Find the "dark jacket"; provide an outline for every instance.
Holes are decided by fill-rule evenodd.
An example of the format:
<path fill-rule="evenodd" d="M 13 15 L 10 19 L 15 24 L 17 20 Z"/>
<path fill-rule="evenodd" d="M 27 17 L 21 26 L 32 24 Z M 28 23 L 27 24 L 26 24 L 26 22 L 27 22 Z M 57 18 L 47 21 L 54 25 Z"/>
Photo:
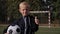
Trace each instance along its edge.
<path fill-rule="evenodd" d="M 33 16 L 29 16 L 30 18 L 30 24 L 31 24 L 28 29 L 27 34 L 33 34 L 38 30 L 38 26 L 39 25 L 35 24 L 34 17 Z M 21 18 L 15 21 L 11 24 L 9 25 L 13 25 L 17 24 L 21 29 L 21 34 L 24 34 L 25 24 L 24 19 L 23 21 L 23 17 L 21 17 Z M 8 28 L 8 26 L 5 31 L 3 32 L 6 32 Z"/>

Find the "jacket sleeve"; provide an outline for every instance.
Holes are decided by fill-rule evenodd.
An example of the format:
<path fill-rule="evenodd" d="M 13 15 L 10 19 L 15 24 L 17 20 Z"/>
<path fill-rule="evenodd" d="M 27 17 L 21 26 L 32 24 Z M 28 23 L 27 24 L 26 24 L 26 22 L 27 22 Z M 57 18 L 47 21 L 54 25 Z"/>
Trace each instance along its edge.
<path fill-rule="evenodd" d="M 34 19 L 36 18 L 32 17 L 32 25 L 31 23 L 32 27 L 32 31 L 35 32 L 38 30 L 38 26 L 40 26 L 36 24 Z"/>
<path fill-rule="evenodd" d="M 32 27 L 32 31 L 36 32 L 38 30 L 38 26 L 40 25 L 38 25 L 34 23 L 33 23 Z"/>

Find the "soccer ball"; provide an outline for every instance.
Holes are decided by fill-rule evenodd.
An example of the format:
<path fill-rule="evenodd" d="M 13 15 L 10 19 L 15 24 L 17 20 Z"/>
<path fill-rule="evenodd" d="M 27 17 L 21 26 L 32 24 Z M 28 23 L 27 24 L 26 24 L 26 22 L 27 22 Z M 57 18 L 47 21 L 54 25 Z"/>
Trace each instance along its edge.
<path fill-rule="evenodd" d="M 10 25 L 7 30 L 7 33 L 10 34 L 20 34 L 21 30 L 20 32 L 20 27 L 17 25 L 13 25 L 15 26 Z"/>

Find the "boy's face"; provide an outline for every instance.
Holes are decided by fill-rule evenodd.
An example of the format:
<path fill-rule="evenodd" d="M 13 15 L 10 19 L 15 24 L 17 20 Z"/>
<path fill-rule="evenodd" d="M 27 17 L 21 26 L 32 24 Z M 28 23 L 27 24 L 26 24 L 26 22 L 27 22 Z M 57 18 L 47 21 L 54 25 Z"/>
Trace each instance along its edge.
<path fill-rule="evenodd" d="M 27 5 L 23 5 L 19 7 L 19 11 L 23 16 L 27 16 L 29 13 L 29 7 Z"/>

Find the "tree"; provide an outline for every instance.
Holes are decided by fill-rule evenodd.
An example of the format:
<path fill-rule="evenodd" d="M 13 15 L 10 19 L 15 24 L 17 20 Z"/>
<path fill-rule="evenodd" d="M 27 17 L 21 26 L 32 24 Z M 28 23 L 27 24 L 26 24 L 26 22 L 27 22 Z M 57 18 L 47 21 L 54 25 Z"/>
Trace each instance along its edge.
<path fill-rule="evenodd" d="M 5 5 L 6 1 L 7 0 L 0 0 L 0 21 L 5 21 L 6 11 L 6 3 Z"/>

